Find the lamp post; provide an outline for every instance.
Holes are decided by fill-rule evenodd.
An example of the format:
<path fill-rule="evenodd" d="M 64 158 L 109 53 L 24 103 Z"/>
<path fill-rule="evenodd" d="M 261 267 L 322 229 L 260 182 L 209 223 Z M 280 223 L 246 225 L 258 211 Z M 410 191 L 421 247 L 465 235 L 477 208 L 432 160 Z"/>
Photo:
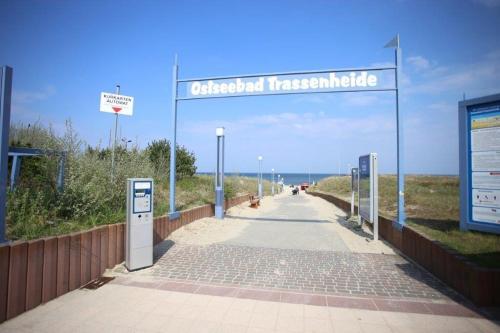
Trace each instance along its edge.
<path fill-rule="evenodd" d="M 216 128 L 217 144 L 217 167 L 216 171 L 215 194 L 215 215 L 216 219 L 224 219 L 224 143 L 225 139 L 224 134 L 224 127 Z"/>
<path fill-rule="evenodd" d="M 280 181 L 280 174 L 278 174 L 277 177 L 278 189 L 278 193 L 281 193 L 283 189 L 282 186 L 281 182 Z"/>
<path fill-rule="evenodd" d="M 262 183 L 262 162 L 263 158 L 262 156 L 258 156 L 259 165 L 258 182 L 258 194 L 259 198 L 262 198 L 263 194 Z"/>
<path fill-rule="evenodd" d="M 275 193 L 274 182 L 274 168 L 272 168 L 272 186 L 271 190 L 273 197 Z"/>

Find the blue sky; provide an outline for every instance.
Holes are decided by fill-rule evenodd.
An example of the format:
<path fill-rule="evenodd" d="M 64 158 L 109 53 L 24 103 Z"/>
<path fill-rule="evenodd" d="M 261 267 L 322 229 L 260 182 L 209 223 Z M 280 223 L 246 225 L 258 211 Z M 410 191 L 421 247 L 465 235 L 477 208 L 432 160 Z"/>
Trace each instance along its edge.
<path fill-rule="evenodd" d="M 134 117 L 120 117 L 121 135 L 144 147 L 150 140 L 170 137 L 172 66 L 175 52 L 179 54 L 180 78 L 285 71 L 387 65 L 393 62 L 393 50 L 382 48 L 396 33 L 400 33 L 404 59 L 401 109 L 404 120 L 406 170 L 410 173 L 456 174 L 458 170 L 458 137 L 457 104 L 464 92 L 468 98 L 500 92 L 500 0 L 424 1 L 165 1 L 21 1 L 1 1 L 0 8 L 0 63 L 14 67 L 13 122 L 31 123 L 39 120 L 62 133 L 66 119 L 71 119 L 80 136 L 92 145 L 107 145 L 114 120 L 112 115 L 98 112 L 100 91 L 113 92 L 116 83 L 121 84 L 123 94 L 135 97 Z M 356 165 L 359 154 L 378 152 L 381 173 L 395 173 L 396 159 L 394 94 L 390 92 L 255 97 L 179 102 L 178 142 L 197 154 L 199 171 L 214 171 L 215 127 L 225 125 L 227 137 L 227 171 L 256 172 L 258 155 L 264 155 L 264 170 L 274 168 L 279 172 L 346 172 L 348 165 Z"/>

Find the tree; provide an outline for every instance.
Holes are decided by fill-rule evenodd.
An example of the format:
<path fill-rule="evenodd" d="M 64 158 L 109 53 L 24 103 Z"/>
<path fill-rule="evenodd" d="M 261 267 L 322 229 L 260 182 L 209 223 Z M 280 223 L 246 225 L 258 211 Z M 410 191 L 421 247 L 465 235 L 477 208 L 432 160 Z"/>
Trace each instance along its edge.
<path fill-rule="evenodd" d="M 150 161 L 153 165 L 157 173 L 165 172 L 166 176 L 170 174 L 170 142 L 164 138 L 160 140 L 155 140 L 148 144 L 147 151 Z M 193 176 L 196 172 L 196 168 L 195 164 L 196 160 L 195 154 L 189 151 L 184 147 L 177 145 L 176 150 L 176 179 Z"/>

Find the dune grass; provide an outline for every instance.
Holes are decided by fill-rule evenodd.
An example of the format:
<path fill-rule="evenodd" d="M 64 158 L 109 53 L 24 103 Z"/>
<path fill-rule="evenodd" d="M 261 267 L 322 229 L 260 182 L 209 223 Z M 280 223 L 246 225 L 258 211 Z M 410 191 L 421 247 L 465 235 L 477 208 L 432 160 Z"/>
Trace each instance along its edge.
<path fill-rule="evenodd" d="M 496 235 L 472 231 L 465 232 L 459 231 L 459 178 L 454 176 L 426 176 L 410 175 L 405 178 L 405 209 L 408 225 L 430 238 L 440 242 L 458 252 L 465 257 L 481 266 L 500 268 L 500 236 Z M 396 192 L 396 177 L 392 175 L 380 175 L 379 180 L 379 214 L 390 219 L 395 219 L 397 211 Z M 351 197 L 350 186 L 350 177 L 331 177 L 323 180 L 310 190 L 330 193 L 349 201 Z"/>
<path fill-rule="evenodd" d="M 18 218 L 8 221 L 8 236 L 10 240 L 33 239 L 49 236 L 60 235 L 89 229 L 100 225 L 124 222 L 126 218 L 125 203 L 119 207 L 115 207 L 105 210 L 101 210 L 97 213 L 83 216 L 79 218 L 72 218 L 66 219 L 56 218 L 48 219 L 44 218 L 45 214 L 40 214 L 40 218 L 36 220 L 29 218 Z M 204 175 L 197 175 L 181 179 L 177 183 L 176 210 L 184 210 L 202 205 L 214 203 L 214 183 L 212 177 Z M 255 193 L 257 188 L 257 179 L 245 177 L 227 177 L 225 182 L 226 198 L 231 198 L 248 193 Z M 154 216 L 164 216 L 169 210 L 169 200 L 168 183 L 165 181 L 161 183 L 155 183 Z M 33 197 L 26 201 L 28 207 L 19 207 L 23 211 L 23 215 L 35 215 L 38 213 L 29 207 L 38 207 L 32 204 Z M 264 180 L 264 194 L 270 194 L 270 182 Z M 24 202 L 22 199 L 15 202 Z M 9 207 L 15 210 L 17 207 Z"/>

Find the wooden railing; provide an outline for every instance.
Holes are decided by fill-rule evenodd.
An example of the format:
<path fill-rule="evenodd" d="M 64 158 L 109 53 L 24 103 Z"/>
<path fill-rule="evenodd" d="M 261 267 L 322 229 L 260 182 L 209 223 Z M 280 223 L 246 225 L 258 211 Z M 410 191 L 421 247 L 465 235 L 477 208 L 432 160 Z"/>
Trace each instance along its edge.
<path fill-rule="evenodd" d="M 125 231 L 125 223 L 100 226 L 93 229 L 66 235 L 45 238 L 28 241 L 19 241 L 0 246 L 0 323 L 68 292 L 76 289 L 101 276 L 107 268 L 111 268 L 124 261 L 125 253 L 124 243 Z M 180 219 L 170 222 L 167 216 L 158 217 L 154 219 L 154 241 L 155 245 L 167 238 L 172 232 L 184 225 L 205 217 L 210 217 L 214 215 L 214 205 L 209 204 L 180 212 Z M 226 209 L 249 200 L 247 194 L 226 201 Z"/>
<path fill-rule="evenodd" d="M 412 260 L 416 262 L 451 287 L 479 306 L 500 306 L 500 270 L 480 267 L 471 262 L 452 249 L 436 241 L 431 240 L 410 227 L 405 226 L 400 230 L 394 226 L 392 221 L 379 215 L 379 235 Z M 346 212 L 350 212 L 350 203 L 345 200 L 326 193 L 318 192 L 308 192 L 309 194 L 320 197 L 334 204 Z M 354 211 L 357 212 L 357 206 Z"/>

